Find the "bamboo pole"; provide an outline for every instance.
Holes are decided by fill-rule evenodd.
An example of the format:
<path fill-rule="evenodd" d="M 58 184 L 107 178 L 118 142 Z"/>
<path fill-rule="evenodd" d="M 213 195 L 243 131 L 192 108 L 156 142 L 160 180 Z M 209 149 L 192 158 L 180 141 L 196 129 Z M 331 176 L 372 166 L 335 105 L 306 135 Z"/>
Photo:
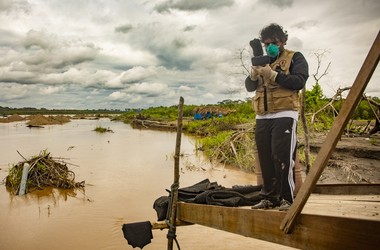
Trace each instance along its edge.
<path fill-rule="evenodd" d="M 171 195 L 169 227 L 168 233 L 167 235 L 168 241 L 167 250 L 173 250 L 173 241 L 176 237 L 175 232 L 176 234 L 176 214 L 178 198 L 179 178 L 179 168 L 180 150 L 181 142 L 182 128 L 183 106 L 184 101 L 183 97 L 180 97 L 178 109 L 177 131 L 174 160 L 174 179 L 173 184 L 171 190 Z"/>
<path fill-rule="evenodd" d="M 380 32 L 379 32 L 365 60 L 341 109 L 338 116 L 334 122 L 326 139 L 318 154 L 316 159 L 311 169 L 299 191 L 293 203 L 282 222 L 279 228 L 286 233 L 290 233 L 296 223 L 296 219 L 301 212 L 310 195 L 322 173 L 326 165 L 336 146 L 341 135 L 357 105 L 361 99 L 364 91 L 372 75 L 376 68 L 380 58 Z"/>

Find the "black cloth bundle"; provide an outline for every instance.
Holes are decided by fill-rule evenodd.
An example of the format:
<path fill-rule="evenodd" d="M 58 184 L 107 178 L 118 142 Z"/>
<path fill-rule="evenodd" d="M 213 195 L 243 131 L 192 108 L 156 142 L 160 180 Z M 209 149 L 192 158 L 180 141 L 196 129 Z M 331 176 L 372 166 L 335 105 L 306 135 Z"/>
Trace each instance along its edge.
<path fill-rule="evenodd" d="M 260 185 L 255 186 L 251 185 L 241 186 L 236 185 L 231 188 L 226 188 L 217 184 L 216 182 L 210 182 L 208 178 L 200 182 L 188 187 L 178 189 L 178 200 L 180 201 L 201 204 L 235 207 L 240 206 L 248 206 L 257 204 L 261 200 L 260 191 L 262 186 Z M 157 211 L 158 222 L 166 219 L 170 198 L 170 190 L 166 190 L 169 192 L 169 196 L 162 196 L 155 201 L 153 207 Z"/>

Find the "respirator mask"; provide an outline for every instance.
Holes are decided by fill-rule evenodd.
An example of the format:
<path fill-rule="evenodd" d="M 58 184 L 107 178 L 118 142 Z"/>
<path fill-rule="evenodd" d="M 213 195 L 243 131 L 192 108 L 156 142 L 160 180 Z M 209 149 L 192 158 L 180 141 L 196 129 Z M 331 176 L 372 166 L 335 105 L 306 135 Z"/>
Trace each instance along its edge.
<path fill-rule="evenodd" d="M 275 58 L 278 57 L 279 53 L 279 47 L 277 45 L 273 44 L 269 44 L 266 49 L 267 55 L 271 57 L 271 58 Z"/>

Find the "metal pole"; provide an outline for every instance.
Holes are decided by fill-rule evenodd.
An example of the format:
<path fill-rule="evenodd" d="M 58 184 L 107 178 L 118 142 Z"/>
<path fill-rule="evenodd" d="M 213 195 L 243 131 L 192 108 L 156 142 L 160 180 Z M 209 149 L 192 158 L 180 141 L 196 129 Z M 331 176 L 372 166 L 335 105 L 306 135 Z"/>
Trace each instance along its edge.
<path fill-rule="evenodd" d="M 180 97 L 178 109 L 177 131 L 175 151 L 174 160 L 174 181 L 171 190 L 172 190 L 171 195 L 171 201 L 169 225 L 169 228 L 167 236 L 168 240 L 168 245 L 167 250 L 173 250 L 173 241 L 176 237 L 175 232 L 176 234 L 176 214 L 178 198 L 179 178 L 179 166 L 180 150 L 181 142 L 182 128 L 183 106 L 184 101 L 183 97 Z"/>

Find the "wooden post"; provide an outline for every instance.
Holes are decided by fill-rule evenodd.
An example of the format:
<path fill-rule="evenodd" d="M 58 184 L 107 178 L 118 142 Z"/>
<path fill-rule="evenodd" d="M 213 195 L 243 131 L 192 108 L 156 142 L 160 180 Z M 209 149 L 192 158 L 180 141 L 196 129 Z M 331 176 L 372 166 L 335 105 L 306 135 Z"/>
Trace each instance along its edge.
<path fill-rule="evenodd" d="M 364 91 L 370 79 L 378 64 L 380 56 L 380 32 L 379 32 L 364 62 L 344 103 L 343 104 L 338 116 L 334 122 L 326 139 L 319 152 L 311 169 L 299 191 L 293 204 L 287 213 L 280 226 L 280 229 L 287 233 L 291 231 L 294 226 L 297 217 L 301 212 L 304 206 L 322 173 L 340 138 L 344 129 L 361 98 Z"/>
<path fill-rule="evenodd" d="M 172 250 L 173 248 L 173 240 L 175 239 L 176 227 L 176 214 L 178 198 L 179 178 L 179 169 L 180 149 L 181 143 L 182 127 L 183 105 L 184 101 L 183 97 L 180 97 L 178 109 L 177 131 L 175 151 L 174 160 L 174 181 L 171 190 L 171 201 L 169 225 L 169 228 L 167 236 L 168 240 L 168 244 L 167 249 Z"/>
<path fill-rule="evenodd" d="M 19 195 L 21 196 L 25 194 L 26 192 L 27 178 L 29 169 L 29 165 L 28 163 L 24 163 L 23 168 L 23 170 L 20 184 Z"/>

